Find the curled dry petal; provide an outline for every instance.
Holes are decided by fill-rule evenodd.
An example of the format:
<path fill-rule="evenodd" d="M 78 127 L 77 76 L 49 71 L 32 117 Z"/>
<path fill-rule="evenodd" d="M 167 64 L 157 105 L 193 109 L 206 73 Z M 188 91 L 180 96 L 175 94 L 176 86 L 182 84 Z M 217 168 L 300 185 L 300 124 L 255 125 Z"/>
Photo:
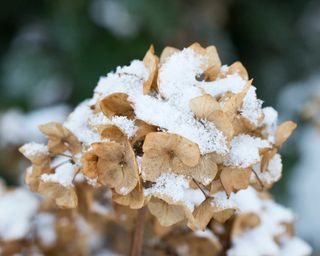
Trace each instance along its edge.
<path fill-rule="evenodd" d="M 276 139 L 275 146 L 277 147 L 281 147 L 284 142 L 288 139 L 297 126 L 296 123 L 295 123 L 291 121 L 286 121 L 278 126 L 276 132 L 276 136 L 275 134 Z"/>
<path fill-rule="evenodd" d="M 145 139 L 143 146 L 143 150 L 144 154 L 142 158 L 142 169 L 144 173 L 144 179 L 151 181 L 155 181 L 161 174 L 161 173 L 170 171 L 187 174 L 189 168 L 197 165 L 200 159 L 200 152 L 198 146 L 194 143 L 187 139 L 179 135 L 162 132 L 154 132 L 148 134 Z"/>
<path fill-rule="evenodd" d="M 134 153 L 131 146 L 128 142 L 121 144 L 114 142 L 102 142 L 98 143 L 95 143 L 92 145 L 93 151 L 98 157 L 96 167 L 96 171 L 102 184 L 105 184 L 115 189 L 115 191 L 119 194 L 125 195 L 131 192 L 136 186 L 138 182 L 138 168 Z"/>
<path fill-rule="evenodd" d="M 196 181 L 201 183 L 206 186 L 207 185 L 211 183 L 215 177 L 218 171 L 218 168 L 216 162 L 216 158 L 214 154 L 208 153 L 210 154 L 203 155 L 200 159 L 199 163 L 196 166 L 189 169 L 189 175 L 196 180 Z"/>
<path fill-rule="evenodd" d="M 215 204 L 214 198 L 208 198 L 204 201 L 195 209 L 194 214 L 194 223 L 190 223 L 189 221 L 188 225 L 193 229 L 200 229 L 204 230 L 205 229 L 212 218 L 218 222 L 223 223 L 230 218 L 231 218 L 235 211 L 235 208 L 225 208 L 218 206 L 220 205 Z"/>
<path fill-rule="evenodd" d="M 223 111 L 228 115 L 231 120 L 233 120 L 237 114 L 237 113 L 240 109 L 243 103 L 243 101 L 251 85 L 253 80 L 249 80 L 251 81 L 248 81 L 241 92 L 234 95 L 229 98 L 224 104 Z"/>
<path fill-rule="evenodd" d="M 260 165 L 260 171 L 263 172 L 266 170 L 269 164 L 270 160 L 274 157 L 277 152 L 277 149 L 270 149 L 272 150 L 267 150 L 266 152 L 262 154 L 262 157 Z"/>
<path fill-rule="evenodd" d="M 47 197 L 55 201 L 56 205 L 63 208 L 73 208 L 77 207 L 78 203 L 78 201 L 76 193 L 73 187 L 65 187 L 58 183 L 50 182 L 46 182 L 40 181 L 39 187 L 39 191 L 37 191 L 46 197 Z"/>
<path fill-rule="evenodd" d="M 77 138 L 71 131 L 64 127 L 61 123 L 51 122 L 46 124 L 42 125 L 39 126 L 40 131 L 48 137 L 48 147 L 50 152 L 54 154 L 59 154 L 63 153 L 68 150 L 74 155 L 80 152 L 81 148 L 81 144 Z"/>
<path fill-rule="evenodd" d="M 251 171 L 250 167 L 245 169 L 240 168 L 228 167 L 224 167 L 220 173 L 220 177 L 221 183 L 228 196 L 230 196 L 231 192 L 235 192 L 241 189 L 245 189 L 248 187 L 250 179 Z"/>
<path fill-rule="evenodd" d="M 104 138 L 109 139 L 116 142 L 121 143 L 128 138 L 126 136 L 116 125 L 103 125 L 103 126 L 98 128 L 100 131 L 101 137 Z"/>
<path fill-rule="evenodd" d="M 190 100 L 189 105 L 192 112 L 195 113 L 196 117 L 200 119 L 204 119 L 214 123 L 216 127 L 224 133 L 227 138 L 231 140 L 234 133 L 234 131 L 233 126 L 229 117 L 221 108 L 220 105 L 216 99 L 212 96 L 208 94 L 203 94 L 205 95 L 199 96 Z"/>
<path fill-rule="evenodd" d="M 113 201 L 117 203 L 125 206 L 129 206 L 132 209 L 139 209 L 143 207 L 144 203 L 144 197 L 143 188 L 139 183 L 135 188 L 135 189 L 130 192 L 130 193 L 126 195 L 122 195 L 115 193 L 113 193 L 112 199 L 114 200 Z"/>
<path fill-rule="evenodd" d="M 179 222 L 185 219 L 185 210 L 183 206 L 181 205 L 172 205 L 162 200 L 155 197 L 154 197 L 152 198 L 151 198 L 148 204 L 148 207 L 152 215 L 154 215 L 158 220 L 162 226 L 170 226 Z"/>
<path fill-rule="evenodd" d="M 248 80 L 248 73 L 246 69 L 242 64 L 241 62 L 237 61 L 235 62 L 231 65 L 229 67 L 227 73 L 228 75 L 236 73 L 240 75 L 244 80 Z"/>
<path fill-rule="evenodd" d="M 221 62 L 215 46 L 210 46 L 206 48 L 203 48 L 199 43 L 195 43 L 188 47 L 189 48 L 190 48 L 200 55 L 205 56 L 206 60 L 202 66 L 203 72 L 206 78 L 206 79 L 211 81 L 216 79 L 220 71 L 221 66 Z"/>
<path fill-rule="evenodd" d="M 151 45 L 143 60 L 144 65 L 145 65 L 149 72 L 149 76 L 147 80 L 144 83 L 143 90 L 143 94 L 148 94 L 151 89 L 152 88 L 156 89 L 156 84 L 158 73 L 158 67 L 159 59 L 154 53 L 154 49 L 153 45 Z"/>
<path fill-rule="evenodd" d="M 254 213 L 245 213 L 238 215 L 235 219 L 233 223 L 231 232 L 231 236 L 234 240 L 235 237 L 240 235 L 248 230 L 252 229 L 259 225 L 261 223 L 260 219 L 258 215 Z"/>
<path fill-rule="evenodd" d="M 103 113 L 109 118 L 115 115 L 120 116 L 126 116 L 130 118 L 134 116 L 134 111 L 132 105 L 132 104 L 128 99 L 128 95 L 124 93 L 113 93 L 103 98 L 100 102 L 100 107 Z"/>

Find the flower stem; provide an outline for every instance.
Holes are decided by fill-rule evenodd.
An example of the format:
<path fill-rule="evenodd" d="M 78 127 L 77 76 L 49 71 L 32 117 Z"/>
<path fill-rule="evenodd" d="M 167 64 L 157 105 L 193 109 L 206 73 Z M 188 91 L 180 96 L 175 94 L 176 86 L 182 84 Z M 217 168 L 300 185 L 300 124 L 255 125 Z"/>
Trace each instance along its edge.
<path fill-rule="evenodd" d="M 133 236 L 133 240 L 131 248 L 131 252 L 130 255 L 133 256 L 140 256 L 141 254 L 143 242 L 144 228 L 145 221 L 145 217 L 147 212 L 147 208 L 145 207 L 142 208 L 138 210 L 138 215 L 136 224 Z"/>

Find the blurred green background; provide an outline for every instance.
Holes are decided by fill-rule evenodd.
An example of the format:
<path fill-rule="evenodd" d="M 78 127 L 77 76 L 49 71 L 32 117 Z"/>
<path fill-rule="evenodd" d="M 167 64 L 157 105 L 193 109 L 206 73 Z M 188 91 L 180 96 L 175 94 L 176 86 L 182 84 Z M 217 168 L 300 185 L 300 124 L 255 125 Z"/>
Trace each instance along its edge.
<path fill-rule="evenodd" d="M 181 48 L 197 41 L 206 46 L 213 44 L 217 47 L 224 65 L 239 59 L 247 68 L 258 90 L 258 96 L 265 101 L 267 105 L 276 106 L 279 93 L 288 84 L 305 79 L 320 68 L 320 1 L 304 0 L 285 0 L 281 1 L 259 0 L 200 0 L 196 1 L 186 0 L 72 0 L 66 1 L 14 0 L 2 2 L 0 10 L 0 112 L 4 113 L 14 107 L 26 112 L 64 102 L 73 107 L 82 100 L 92 95 L 92 91 L 100 76 L 104 75 L 119 65 L 127 64 L 133 59 L 143 57 L 150 44 L 154 44 L 157 54 L 166 45 Z M 280 183 L 275 186 L 274 191 L 278 200 L 283 201 L 287 200 L 287 185 L 290 175 L 290 168 L 299 159 L 293 142 L 284 152 L 284 177 Z M 0 176 L 4 176 L 11 185 L 19 182 L 7 173 L 9 168 L 12 173 L 21 167 L 13 164 L 16 156 L 1 152 L 0 161 Z M 12 152 L 17 152 L 15 147 Z"/>

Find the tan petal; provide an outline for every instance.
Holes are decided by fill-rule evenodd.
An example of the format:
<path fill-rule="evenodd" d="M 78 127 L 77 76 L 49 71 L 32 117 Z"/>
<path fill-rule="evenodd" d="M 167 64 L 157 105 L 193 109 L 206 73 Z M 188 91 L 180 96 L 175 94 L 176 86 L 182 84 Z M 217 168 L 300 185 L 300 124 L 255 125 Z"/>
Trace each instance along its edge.
<path fill-rule="evenodd" d="M 76 208 L 78 203 L 78 201 L 76 193 L 73 187 L 65 187 L 58 183 L 50 182 L 46 182 L 40 181 L 39 188 L 39 193 L 40 193 L 46 197 L 50 198 L 50 199 L 54 200 L 57 205 L 58 206 L 64 208 Z"/>
<path fill-rule="evenodd" d="M 113 193 L 112 199 L 117 203 L 125 206 L 129 206 L 132 209 L 139 209 L 143 207 L 144 203 L 144 197 L 143 188 L 142 186 L 138 184 L 134 190 L 133 190 L 128 194 L 124 196 L 116 193 Z"/>
<path fill-rule="evenodd" d="M 153 181 L 163 172 L 171 171 L 175 171 L 179 173 L 182 170 L 187 171 L 191 167 L 197 165 L 200 159 L 200 152 L 198 146 L 194 143 L 180 136 L 179 135 L 161 132 L 154 132 L 148 134 L 145 139 L 143 146 L 143 150 L 144 154 L 142 158 L 142 168 L 144 175 L 147 180 Z"/>
<path fill-rule="evenodd" d="M 162 65 L 169 57 L 175 53 L 180 52 L 180 50 L 176 48 L 172 47 L 165 47 L 160 56 L 160 65 Z"/>
<path fill-rule="evenodd" d="M 290 121 L 286 121 L 278 126 L 276 132 L 276 140 L 275 144 L 277 147 L 281 147 L 284 142 L 288 139 L 297 126 L 294 122 Z"/>
<path fill-rule="evenodd" d="M 230 196 L 231 192 L 235 192 L 241 189 L 244 189 L 248 187 L 251 173 L 251 171 L 249 168 L 245 169 L 229 167 L 224 167 L 221 172 L 220 174 L 220 178 L 222 185 L 224 188 L 228 196 Z"/>
<path fill-rule="evenodd" d="M 83 157 L 83 167 L 82 171 L 84 175 L 88 177 L 93 179 L 98 177 L 97 167 L 98 157 L 93 151 L 88 151 L 90 152 L 86 152 Z"/>
<path fill-rule="evenodd" d="M 55 154 L 59 154 L 65 152 L 66 150 L 70 150 L 74 155 L 80 152 L 81 148 L 81 144 L 75 135 L 69 130 L 62 125 L 62 124 L 54 122 L 52 122 L 42 125 L 39 126 L 40 131 L 47 136 L 48 136 L 48 145 L 49 151 Z"/>
<path fill-rule="evenodd" d="M 234 95 L 230 97 L 231 98 L 224 103 L 223 111 L 228 115 L 231 120 L 237 115 L 237 113 L 240 109 L 243 103 L 244 98 L 246 95 L 251 85 L 253 80 L 249 80 L 251 81 L 248 81 L 241 92 Z"/>
<path fill-rule="evenodd" d="M 141 120 L 137 120 L 136 119 L 135 124 L 138 128 L 138 129 L 134 136 L 132 140 L 132 143 L 133 145 L 140 141 L 143 141 L 145 137 L 148 133 L 155 132 L 156 132 L 157 128 L 158 127 L 149 124 Z"/>
<path fill-rule="evenodd" d="M 143 94 L 148 94 L 151 89 L 152 88 L 157 89 L 156 86 L 157 77 L 158 73 L 158 67 L 159 59 L 154 53 L 154 49 L 153 45 L 151 45 L 143 60 L 144 65 L 145 65 L 149 72 L 149 76 L 147 80 L 144 83 L 143 90 Z"/>
<path fill-rule="evenodd" d="M 201 183 L 206 186 L 207 185 L 212 182 L 216 175 L 218 171 L 218 168 L 216 162 L 216 158 L 214 154 L 210 154 L 203 155 L 200 159 L 199 163 L 194 167 L 190 169 L 189 168 L 189 173 L 196 181 Z"/>
<path fill-rule="evenodd" d="M 115 125 L 105 125 L 102 127 L 100 127 L 101 133 L 100 131 L 101 137 L 106 138 L 119 143 L 120 143 L 127 139 L 126 138 L 125 134 Z"/>
<path fill-rule="evenodd" d="M 254 213 L 243 213 L 236 217 L 232 227 L 231 233 L 231 237 L 234 239 L 238 236 L 247 231 L 248 230 L 255 228 L 257 226 L 261 223 L 260 219 L 258 215 Z"/>
<path fill-rule="evenodd" d="M 170 205 L 164 201 L 160 199 L 156 198 L 152 198 L 148 204 L 148 207 L 152 215 L 154 215 L 158 220 L 162 226 L 170 226 L 179 222 L 185 219 L 185 211 L 183 207 L 179 205 Z"/>
<path fill-rule="evenodd" d="M 240 75 L 244 80 L 248 80 L 248 73 L 246 69 L 242 64 L 241 62 L 237 61 L 235 62 L 231 65 L 230 66 L 228 69 L 227 74 L 234 74 L 236 73 Z"/>
<path fill-rule="evenodd" d="M 194 98 L 190 100 L 189 105 L 190 108 L 193 113 L 195 113 L 196 117 L 200 119 L 207 119 L 212 113 L 213 112 L 217 110 L 221 110 L 220 104 L 218 102 L 214 97 L 208 94 L 205 94 Z"/>
<path fill-rule="evenodd" d="M 114 93 L 107 96 L 100 101 L 100 107 L 103 113 L 109 118 L 115 115 L 122 116 L 126 116 L 129 118 L 133 117 L 134 113 L 133 106 L 132 108 L 132 103 L 128 101 L 128 95 L 124 93 Z"/>
<path fill-rule="evenodd" d="M 98 142 L 92 144 L 93 151 L 98 157 L 111 162 L 120 162 L 124 154 L 124 146 L 119 143 L 115 142 Z"/>
<path fill-rule="evenodd" d="M 277 149 L 270 149 L 272 150 L 267 150 L 262 156 L 260 167 L 260 171 L 263 172 L 266 170 L 270 161 L 274 156 L 277 152 Z"/>
<path fill-rule="evenodd" d="M 215 180 L 211 183 L 210 188 L 209 194 L 212 195 L 218 192 L 219 191 L 223 190 L 223 187 L 221 183 L 220 179 L 217 179 Z"/>

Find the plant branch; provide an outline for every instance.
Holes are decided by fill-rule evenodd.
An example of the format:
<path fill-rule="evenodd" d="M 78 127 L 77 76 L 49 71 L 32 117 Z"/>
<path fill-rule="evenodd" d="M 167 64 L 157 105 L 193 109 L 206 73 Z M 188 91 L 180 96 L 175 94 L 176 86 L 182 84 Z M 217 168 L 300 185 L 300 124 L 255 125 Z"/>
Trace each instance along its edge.
<path fill-rule="evenodd" d="M 143 242 L 144 228 L 145 221 L 145 217 L 147 212 L 147 208 L 145 207 L 142 208 L 138 210 L 138 215 L 136 224 L 135 229 L 133 235 L 131 250 L 130 256 L 140 256 L 141 254 Z"/>

